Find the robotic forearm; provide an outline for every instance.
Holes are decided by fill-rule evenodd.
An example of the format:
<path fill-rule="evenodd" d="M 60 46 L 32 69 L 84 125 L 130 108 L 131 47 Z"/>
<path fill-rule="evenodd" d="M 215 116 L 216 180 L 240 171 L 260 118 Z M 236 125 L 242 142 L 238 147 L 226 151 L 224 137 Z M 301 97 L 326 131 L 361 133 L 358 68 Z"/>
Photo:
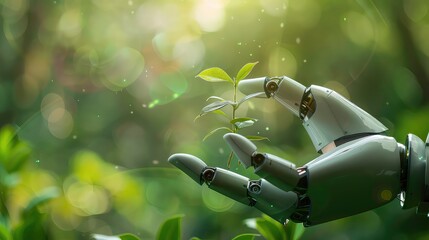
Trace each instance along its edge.
<path fill-rule="evenodd" d="M 238 87 L 245 95 L 264 91 L 267 98 L 273 98 L 301 119 L 316 149 L 322 155 L 297 169 L 294 164 L 271 154 L 258 152 L 256 146 L 243 136 L 236 134 L 227 134 L 223 137 L 244 166 L 254 168 L 255 172 L 262 179 L 252 180 L 224 169 L 208 167 L 202 160 L 187 154 L 174 154 L 168 160 L 200 184 L 206 183 L 210 188 L 247 205 L 255 207 L 282 223 L 289 219 L 309 226 L 349 216 L 376 208 L 393 200 L 400 194 L 402 209 L 417 207 L 417 213 L 429 214 L 428 168 L 427 159 L 429 155 L 429 136 L 425 143 L 415 135 L 409 134 L 405 145 L 398 143 L 394 138 L 382 135 L 387 129 L 384 125 L 360 108 L 330 89 L 312 85 L 308 88 L 287 77 L 249 79 L 241 81 Z"/>

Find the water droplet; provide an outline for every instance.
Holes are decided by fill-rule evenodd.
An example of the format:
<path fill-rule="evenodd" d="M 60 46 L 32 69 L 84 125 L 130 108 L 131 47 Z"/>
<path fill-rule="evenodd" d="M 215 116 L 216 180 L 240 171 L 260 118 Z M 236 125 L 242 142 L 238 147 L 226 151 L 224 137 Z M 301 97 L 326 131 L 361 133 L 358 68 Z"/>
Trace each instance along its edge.
<path fill-rule="evenodd" d="M 280 28 L 283 28 L 284 27 L 284 23 L 283 22 L 280 24 Z"/>
<path fill-rule="evenodd" d="M 250 52 L 249 56 L 253 56 L 252 52 L 251 54 Z"/>
<path fill-rule="evenodd" d="M 77 138 L 77 135 L 73 135 L 72 138 L 74 140 L 78 139 Z"/>
<path fill-rule="evenodd" d="M 129 108 L 130 107 L 133 105 L 129 104 Z"/>
<path fill-rule="evenodd" d="M 261 9 L 261 12 L 264 13 L 265 11 L 265 9 Z"/>
<path fill-rule="evenodd" d="M 223 148 L 219 148 L 219 154 L 224 154 L 224 149 Z"/>
<path fill-rule="evenodd" d="M 305 59 L 302 61 L 305 63 L 307 63 L 307 60 Z"/>
<path fill-rule="evenodd" d="M 284 62 L 286 60 L 284 56 L 281 60 L 282 61 Z"/>
<path fill-rule="evenodd" d="M 299 44 L 300 44 L 301 40 L 299 37 L 297 38 L 296 39 L 296 43 Z"/>
<path fill-rule="evenodd" d="M 265 130 L 268 131 L 270 130 L 269 127 L 266 127 Z"/>
<path fill-rule="evenodd" d="M 40 163 L 40 160 L 38 159 L 34 162 L 39 163 Z"/>
<path fill-rule="evenodd" d="M 257 132 L 258 136 L 260 133 L 261 132 Z"/>
<path fill-rule="evenodd" d="M 178 93 L 174 93 L 173 95 L 173 99 L 175 99 L 179 97 L 179 94 Z"/>
<path fill-rule="evenodd" d="M 82 92 L 86 92 L 86 89 L 82 89 Z"/>
<path fill-rule="evenodd" d="M 240 42 L 238 42 L 237 45 L 241 46 L 243 44 Z"/>
<path fill-rule="evenodd" d="M 135 112 L 131 111 L 130 110 L 130 114 L 133 114 Z"/>
<path fill-rule="evenodd" d="M 269 206 L 272 208 L 275 206 L 271 205 Z"/>
<path fill-rule="evenodd" d="M 259 45 L 258 44 L 258 48 L 261 48 L 263 46 Z"/>
<path fill-rule="evenodd" d="M 124 79 L 123 78 L 123 82 L 126 82 L 128 80 Z"/>
<path fill-rule="evenodd" d="M 116 165 L 115 168 L 117 171 L 119 168 L 119 166 Z"/>
<path fill-rule="evenodd" d="M 345 21 L 347 21 L 347 18 L 345 17 L 342 19 Z"/>
<path fill-rule="evenodd" d="M 100 116 L 98 113 L 97 117 L 99 118 Z"/>
<path fill-rule="evenodd" d="M 143 109 L 144 108 L 147 108 L 147 105 L 146 104 L 142 104 Z"/>
<path fill-rule="evenodd" d="M 54 82 L 53 78 L 51 81 L 52 82 Z"/>

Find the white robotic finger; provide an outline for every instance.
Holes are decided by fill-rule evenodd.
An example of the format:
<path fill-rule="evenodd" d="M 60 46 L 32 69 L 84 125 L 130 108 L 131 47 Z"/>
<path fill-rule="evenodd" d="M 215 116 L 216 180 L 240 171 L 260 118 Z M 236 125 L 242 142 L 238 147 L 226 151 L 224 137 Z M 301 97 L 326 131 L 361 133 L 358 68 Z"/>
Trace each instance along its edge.
<path fill-rule="evenodd" d="M 223 136 L 236 155 L 246 168 L 251 166 L 254 167 L 256 174 L 266 179 L 278 187 L 286 191 L 293 190 L 300 180 L 300 176 L 294 164 L 286 160 L 271 154 L 258 153 L 255 145 L 248 139 L 238 134 L 230 133 Z"/>
<path fill-rule="evenodd" d="M 207 168 L 207 164 L 206 164 L 200 159 L 192 155 L 188 154 L 181 153 L 177 153 L 169 157 L 168 162 L 169 162 L 181 170 L 199 184 L 202 185 L 204 181 L 201 177 L 201 174 L 204 169 Z"/>
<path fill-rule="evenodd" d="M 174 154 L 167 160 L 184 172 L 199 184 L 206 183 L 209 188 L 239 202 L 249 206 L 253 206 L 282 223 L 283 223 L 294 214 L 297 209 L 298 201 L 298 197 L 297 193 L 284 191 L 263 179 L 251 181 L 248 178 L 238 174 L 221 168 L 209 167 L 200 159 L 194 156 L 187 154 Z"/>
<path fill-rule="evenodd" d="M 283 224 L 285 224 L 286 220 L 294 213 L 297 208 L 298 200 L 298 196 L 295 192 L 289 191 L 287 192 L 280 189 L 264 179 L 259 180 L 251 181 L 250 180 L 248 190 L 250 195 L 256 202 L 254 207 L 265 213 L 278 221 Z"/>

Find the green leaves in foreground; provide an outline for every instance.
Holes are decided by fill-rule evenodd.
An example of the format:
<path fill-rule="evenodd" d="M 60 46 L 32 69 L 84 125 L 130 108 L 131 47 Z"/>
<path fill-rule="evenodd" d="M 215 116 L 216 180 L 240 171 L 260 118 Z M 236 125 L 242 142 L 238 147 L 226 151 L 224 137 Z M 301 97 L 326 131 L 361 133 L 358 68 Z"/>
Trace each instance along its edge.
<path fill-rule="evenodd" d="M 157 237 L 156 239 L 159 240 L 169 239 L 170 240 L 180 240 L 181 238 L 181 221 L 184 215 L 177 215 L 165 221 L 158 230 Z"/>
<path fill-rule="evenodd" d="M 162 224 L 158 230 L 156 240 L 181 240 L 181 222 L 184 216 L 184 215 L 180 214 L 172 217 L 168 219 Z M 141 240 L 138 236 L 128 233 L 118 235 L 114 236 L 110 236 L 98 234 L 93 234 L 92 237 L 93 240 Z M 256 236 L 260 236 L 259 234 L 248 233 L 242 234 L 237 236 L 232 239 L 234 240 L 253 240 Z M 201 240 L 197 236 L 190 239 L 193 240 Z M 0 234 L 2 233 L 0 227 Z"/>
<path fill-rule="evenodd" d="M 263 215 L 262 218 L 246 219 L 246 223 L 248 227 L 255 228 L 259 231 L 264 238 L 268 240 L 296 240 L 300 239 L 304 231 L 304 228 L 302 224 L 298 224 L 291 221 L 288 221 L 286 225 L 284 226 L 278 222 L 266 215 Z"/>

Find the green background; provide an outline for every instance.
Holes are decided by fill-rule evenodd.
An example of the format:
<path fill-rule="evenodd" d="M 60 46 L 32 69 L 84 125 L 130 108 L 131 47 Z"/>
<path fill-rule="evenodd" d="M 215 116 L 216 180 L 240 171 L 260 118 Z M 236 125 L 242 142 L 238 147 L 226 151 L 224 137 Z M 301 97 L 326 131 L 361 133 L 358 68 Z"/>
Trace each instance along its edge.
<path fill-rule="evenodd" d="M 195 236 L 205 239 L 229 239 L 241 233 L 258 233 L 244 224 L 242 220 L 262 216 L 256 210 L 236 203 L 198 185 L 167 163 L 166 159 L 173 153 L 184 152 L 196 155 L 211 165 L 225 167 L 229 150 L 218 132 L 203 142 L 204 134 L 227 123 L 212 114 L 194 121 L 210 95 L 232 99 L 231 86 L 226 83 L 209 83 L 195 77 L 200 71 L 209 67 L 220 67 L 233 76 L 245 63 L 259 61 L 249 77 L 288 75 L 307 86 L 313 84 L 328 87 L 335 90 L 377 118 L 389 128 L 388 133 L 403 144 L 407 133 L 413 133 L 425 140 L 429 127 L 429 4 L 426 0 L 379 1 L 281 0 L 146 0 L 0 0 L 0 126 L 12 124 L 18 136 L 27 143 L 31 151 L 26 163 L 16 171 L 8 171 L 16 182 L 4 184 L 2 201 L 9 214 L 7 228 L 15 229 L 26 221 L 19 215 L 29 202 L 51 186 L 58 190 L 58 195 L 37 208 L 42 215 L 42 231 L 53 239 L 88 239 L 92 233 L 112 235 L 128 232 L 145 239 L 154 239 L 158 228 L 167 218 L 183 213 L 182 235 L 185 240 Z M 429 236 L 429 222 L 426 217 L 415 215 L 414 210 L 401 210 L 397 199 L 389 204 L 370 212 L 305 229 L 302 239 L 425 239 Z M 300 166 L 318 156 L 298 119 L 276 102 L 268 100 L 252 100 L 240 108 L 239 115 L 254 117 L 260 120 L 253 126 L 242 131 L 247 134 L 267 136 L 271 141 L 256 142 L 260 149 L 280 156 Z M 233 160 L 231 170 L 253 177 L 252 173 Z M 7 154 L 3 156 L 3 164 L 10 160 Z"/>

